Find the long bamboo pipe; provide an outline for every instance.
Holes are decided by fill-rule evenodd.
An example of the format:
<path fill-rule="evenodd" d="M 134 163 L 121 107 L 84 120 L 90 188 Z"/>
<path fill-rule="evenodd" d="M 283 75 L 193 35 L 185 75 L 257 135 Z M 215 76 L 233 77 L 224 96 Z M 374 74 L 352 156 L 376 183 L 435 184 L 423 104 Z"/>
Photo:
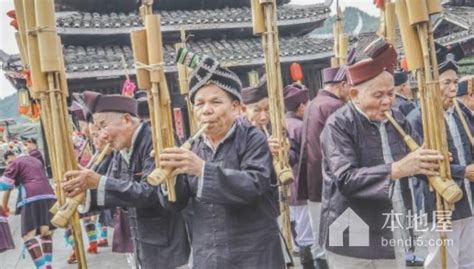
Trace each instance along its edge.
<path fill-rule="evenodd" d="M 461 109 L 458 100 L 455 98 L 453 98 L 454 107 L 457 114 L 462 124 L 464 130 L 468 138 L 471 145 L 472 146 L 474 146 L 474 138 L 466 120 L 464 116 L 464 114 Z"/>
<path fill-rule="evenodd" d="M 148 176 L 147 181 L 150 185 L 157 186 L 164 183 L 165 181 L 173 175 L 174 170 L 170 169 L 157 168 Z M 208 126 L 208 124 L 203 124 L 199 130 L 180 147 L 181 149 L 185 149 L 190 150 L 192 146 L 192 145 L 203 133 Z"/>

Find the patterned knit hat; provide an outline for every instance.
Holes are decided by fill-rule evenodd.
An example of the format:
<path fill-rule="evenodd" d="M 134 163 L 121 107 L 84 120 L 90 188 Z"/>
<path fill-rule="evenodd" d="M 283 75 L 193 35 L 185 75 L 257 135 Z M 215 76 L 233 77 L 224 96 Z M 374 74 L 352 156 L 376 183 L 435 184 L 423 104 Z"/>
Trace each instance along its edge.
<path fill-rule="evenodd" d="M 226 68 L 221 66 L 219 62 L 215 59 L 207 56 L 201 58 L 197 55 L 184 48 L 180 48 L 177 53 L 176 62 L 184 65 L 194 70 L 189 74 L 189 96 L 192 103 L 194 103 L 194 97 L 198 90 L 204 86 L 209 84 L 213 84 L 235 97 L 241 102 L 241 93 L 242 85 L 238 76 L 233 72 Z"/>

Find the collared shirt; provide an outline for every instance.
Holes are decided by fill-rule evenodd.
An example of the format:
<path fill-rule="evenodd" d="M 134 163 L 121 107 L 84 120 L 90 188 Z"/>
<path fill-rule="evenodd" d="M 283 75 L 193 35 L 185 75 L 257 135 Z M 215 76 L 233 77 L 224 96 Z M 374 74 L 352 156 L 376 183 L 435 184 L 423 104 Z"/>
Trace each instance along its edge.
<path fill-rule="evenodd" d="M 126 149 L 120 150 L 120 153 L 128 165 L 129 165 L 131 156 L 132 156 L 133 150 L 134 145 L 137 137 L 142 127 L 143 127 L 143 123 L 141 123 L 137 129 L 135 131 L 132 137 L 132 140 L 130 148 Z"/>
<path fill-rule="evenodd" d="M 461 134 L 456 123 L 455 116 L 455 112 L 454 107 L 450 107 L 445 113 L 445 118 L 447 123 L 456 149 L 460 164 L 464 166 L 466 165 L 465 153 L 464 151 L 463 144 L 461 138 Z"/>
<path fill-rule="evenodd" d="M 399 93 L 395 93 L 396 96 L 401 98 L 407 101 L 410 101 L 406 96 L 402 95 Z"/>
<path fill-rule="evenodd" d="M 228 139 L 235 131 L 236 127 L 236 123 L 234 122 L 232 126 L 227 133 L 223 139 L 214 147 L 205 134 L 202 135 L 204 143 L 212 150 L 214 154 L 215 154 L 220 145 Z M 199 198 L 202 196 L 203 182 L 204 175 L 205 169 L 205 162 L 203 162 L 201 170 L 201 177 L 199 177 L 198 187 L 197 192 L 197 198 Z"/>

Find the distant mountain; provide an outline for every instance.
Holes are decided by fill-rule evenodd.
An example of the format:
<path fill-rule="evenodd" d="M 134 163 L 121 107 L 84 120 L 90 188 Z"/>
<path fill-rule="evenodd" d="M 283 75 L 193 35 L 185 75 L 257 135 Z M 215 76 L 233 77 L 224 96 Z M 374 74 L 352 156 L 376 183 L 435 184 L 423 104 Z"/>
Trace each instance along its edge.
<path fill-rule="evenodd" d="M 25 123 L 29 122 L 28 120 L 20 116 L 18 109 L 17 102 L 18 104 L 18 97 L 16 93 L 14 94 L 9 96 L 4 98 L 5 99 L 0 99 L 0 119 L 12 118 L 19 123 Z"/>
<path fill-rule="evenodd" d="M 357 8 L 353 7 L 346 7 L 343 12 L 344 20 L 344 29 L 346 33 L 351 33 L 356 34 L 360 33 L 373 32 L 377 31 L 379 24 L 379 18 L 372 16 L 361 10 Z M 333 32 L 332 26 L 336 20 L 336 16 L 332 16 L 324 21 L 324 26 L 316 29 L 309 35 L 315 36 L 324 37 L 331 37 Z"/>

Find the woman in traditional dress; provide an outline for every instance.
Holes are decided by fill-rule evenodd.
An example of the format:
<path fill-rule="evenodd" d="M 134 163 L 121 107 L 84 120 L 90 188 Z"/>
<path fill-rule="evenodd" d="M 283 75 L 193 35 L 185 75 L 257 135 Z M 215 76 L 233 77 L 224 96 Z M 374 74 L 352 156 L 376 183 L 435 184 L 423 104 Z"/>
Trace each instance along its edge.
<path fill-rule="evenodd" d="M 7 167 L 0 179 L 0 191 L 10 191 L 17 186 L 19 199 L 17 210 L 21 215 L 21 235 L 26 248 L 30 254 L 36 267 L 40 269 L 50 269 L 52 265 L 52 231 L 54 228 L 51 224 L 52 215 L 49 210 L 56 200 L 53 190 L 49 183 L 42 162 L 36 158 L 28 155 L 15 155 L 13 152 L 9 151 L 4 154 L 7 165 Z M 8 200 L 4 199 L 3 207 L 6 209 Z M 40 241 L 35 237 L 40 236 Z"/>

